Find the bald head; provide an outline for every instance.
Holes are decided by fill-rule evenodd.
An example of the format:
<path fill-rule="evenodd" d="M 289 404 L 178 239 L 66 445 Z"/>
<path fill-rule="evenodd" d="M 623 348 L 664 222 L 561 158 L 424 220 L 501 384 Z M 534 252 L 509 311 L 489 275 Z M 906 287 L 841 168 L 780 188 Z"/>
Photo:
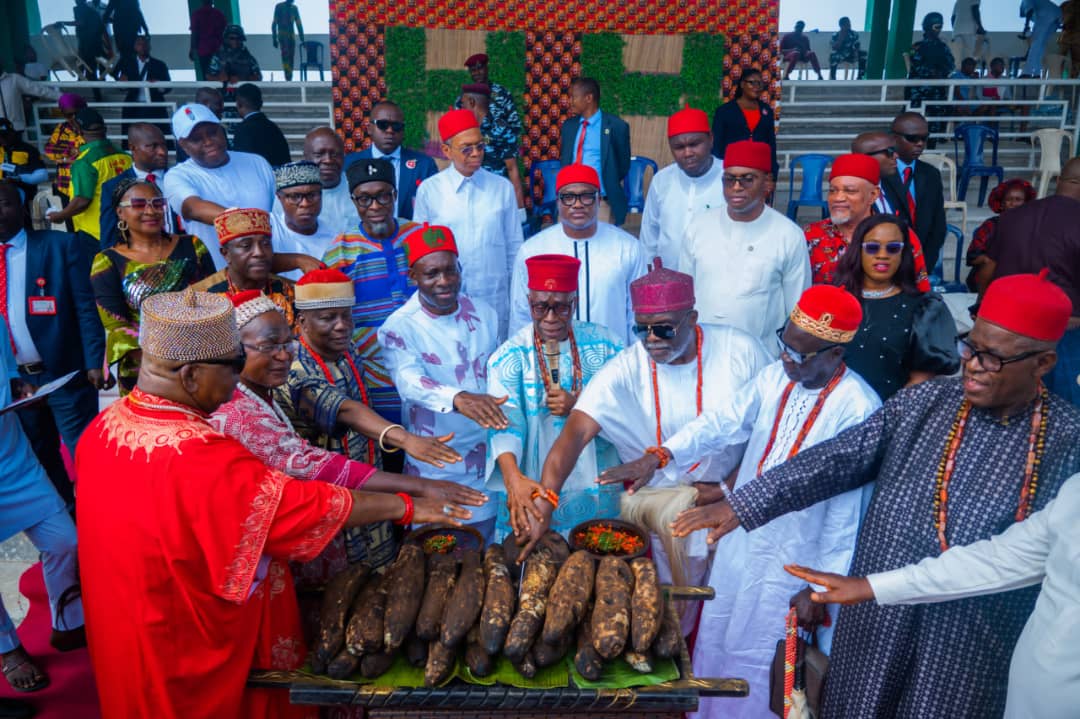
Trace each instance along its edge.
<path fill-rule="evenodd" d="M 1080 201 L 1080 157 L 1076 157 L 1068 161 L 1064 166 L 1057 182 L 1057 190 L 1056 194 L 1074 199 Z"/>
<path fill-rule="evenodd" d="M 162 131 L 154 124 L 140 122 L 130 125 L 128 132 L 128 143 L 134 165 L 140 170 L 147 172 L 157 172 L 166 169 L 168 164 L 168 147 Z"/>
<path fill-rule="evenodd" d="M 893 138 L 892 134 L 882 131 L 863 132 L 855 138 L 851 145 L 851 152 L 872 156 L 878 163 L 882 176 L 896 174 L 897 168 Z"/>
<path fill-rule="evenodd" d="M 304 147 L 304 159 L 317 164 L 319 168 L 320 178 L 324 189 L 330 189 L 338 186 L 342 181 L 342 172 L 344 161 L 344 144 L 340 136 L 330 127 L 323 126 L 314 129 L 305 136 Z"/>

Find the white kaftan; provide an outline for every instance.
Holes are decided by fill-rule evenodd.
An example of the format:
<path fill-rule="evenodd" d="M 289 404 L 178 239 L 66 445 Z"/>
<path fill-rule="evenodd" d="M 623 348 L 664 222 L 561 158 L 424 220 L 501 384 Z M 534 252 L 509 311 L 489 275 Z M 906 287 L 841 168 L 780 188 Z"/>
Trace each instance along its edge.
<path fill-rule="evenodd" d="M 692 665 L 697 676 L 745 678 L 750 684 L 750 696 L 738 701 L 702 698 L 697 717 L 768 717 L 770 667 L 777 641 L 783 638 L 790 597 L 807 585 L 784 571 L 783 564 L 795 563 L 845 575 L 853 555 L 860 519 L 861 491 L 857 489 L 786 515 L 753 532 L 737 529 L 718 541 L 708 581 L 717 593 L 715 599 L 704 603 Z M 736 488 L 753 481 L 770 436 L 783 392 L 789 381 L 779 360 L 767 367 L 732 401 L 716 412 L 702 415 L 664 445 L 675 455 L 672 464 L 684 469 L 703 455 L 724 450 L 729 444 L 748 442 L 736 481 Z M 823 406 L 800 449 L 810 447 L 865 419 L 881 404 L 877 394 L 854 372 L 848 369 Z M 795 386 L 788 400 L 772 448 L 762 467 L 764 472 L 785 460 L 821 391 Z M 818 645 L 827 653 L 831 644 L 832 628 L 818 628 Z M 828 607 L 835 627 L 837 607 Z"/>
<path fill-rule="evenodd" d="M 629 292 L 630 283 L 647 273 L 646 259 L 641 242 L 628 233 L 608 223 L 598 222 L 596 234 L 585 240 L 573 240 L 566 235 L 561 224 L 554 225 L 530 238 L 519 250 L 513 266 L 510 331 L 515 332 L 532 322 L 528 299 L 526 259 L 540 254 L 560 254 L 580 259 L 578 302 L 575 320 L 599 324 L 610 330 L 625 347 L 637 340 L 631 332 L 634 318 Z"/>
<path fill-rule="evenodd" d="M 329 228 L 322 225 L 320 220 L 315 233 L 307 236 L 288 227 L 283 216 L 272 214 L 270 219 L 271 225 L 273 252 L 278 253 L 298 253 L 308 255 L 320 261 L 338 235 Z M 294 270 L 279 274 L 293 280 L 299 280 L 303 273 L 299 270 Z"/>
<path fill-rule="evenodd" d="M 667 268 L 687 272 L 680 267 L 682 247 L 688 226 L 695 217 L 707 210 L 726 207 L 722 185 L 723 161 L 713 156 L 711 168 L 699 177 L 691 177 L 674 163 L 657 172 L 650 184 L 642 217 L 640 236 L 648 261 L 659 255 Z"/>
<path fill-rule="evenodd" d="M 777 344 L 773 336 L 775 330 L 783 326 L 803 291 L 810 286 L 812 276 L 805 236 L 799 226 L 777 211 L 767 206 L 758 218 L 750 222 L 736 222 L 730 218 L 726 209 L 713 209 L 700 214 L 688 225 L 679 267 L 694 278 L 696 305 L 701 322 L 730 324 L 760 339 L 773 357 L 778 356 Z"/>

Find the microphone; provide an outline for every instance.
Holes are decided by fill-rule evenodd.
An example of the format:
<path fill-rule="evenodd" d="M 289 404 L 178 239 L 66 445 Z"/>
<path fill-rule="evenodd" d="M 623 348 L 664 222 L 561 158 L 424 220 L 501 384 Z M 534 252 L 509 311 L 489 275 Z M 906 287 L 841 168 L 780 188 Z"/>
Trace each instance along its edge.
<path fill-rule="evenodd" d="M 544 354 L 548 364 L 551 383 L 557 386 L 559 382 L 559 361 L 560 357 L 559 344 L 558 340 L 551 339 L 544 342 Z"/>

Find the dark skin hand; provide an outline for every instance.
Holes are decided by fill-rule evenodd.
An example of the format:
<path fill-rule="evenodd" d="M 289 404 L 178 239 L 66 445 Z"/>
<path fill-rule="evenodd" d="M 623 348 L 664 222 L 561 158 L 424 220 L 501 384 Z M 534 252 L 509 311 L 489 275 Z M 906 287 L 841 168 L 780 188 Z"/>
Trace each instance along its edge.
<path fill-rule="evenodd" d="M 739 526 L 739 520 L 726 500 L 712 504 L 688 509 L 680 513 L 671 525 L 673 537 L 685 537 L 697 529 L 710 528 L 707 538 L 708 544 L 713 544 L 735 528 Z"/>
<path fill-rule="evenodd" d="M 466 392 L 459 392 L 453 399 L 454 408 L 460 413 L 486 429 L 506 429 L 510 423 L 500 408 L 508 399 L 508 395 L 500 398 L 496 398 L 489 395 Z"/>
<path fill-rule="evenodd" d="M 503 477 L 504 484 L 507 494 L 507 502 L 510 515 L 510 523 L 516 537 L 521 537 L 529 533 L 531 521 L 542 522 L 544 517 L 532 498 L 533 491 L 542 491 L 542 485 L 527 476 L 521 471 L 513 454 L 505 451 L 496 460 Z"/>
<path fill-rule="evenodd" d="M 102 369 L 92 369 L 87 371 L 86 376 L 90 384 L 98 390 L 107 390 L 112 388 L 116 383 L 115 377 L 110 374 L 107 378 Z"/>
<path fill-rule="evenodd" d="M 813 601 L 811 597 L 813 590 L 808 586 L 792 596 L 788 605 L 795 608 L 799 627 L 807 631 L 812 631 L 819 626 L 831 626 L 831 619 L 824 605 Z"/>
<path fill-rule="evenodd" d="M 604 485 L 631 482 L 626 493 L 631 495 L 650 481 L 659 467 L 659 460 L 654 454 L 644 454 L 640 458 L 603 471 L 597 479 L 597 483 Z"/>
<path fill-rule="evenodd" d="M 568 416 L 576 403 L 577 395 L 549 382 L 547 386 L 546 395 L 546 404 L 547 408 L 552 415 L 565 417 Z"/>
<path fill-rule="evenodd" d="M 812 584 L 825 587 L 827 591 L 821 592 L 809 590 L 809 598 L 816 603 L 832 603 L 850 605 L 869 601 L 875 599 L 871 583 L 864 577 L 850 577 L 816 570 L 796 565 L 785 565 L 784 569 L 789 573 Z"/>

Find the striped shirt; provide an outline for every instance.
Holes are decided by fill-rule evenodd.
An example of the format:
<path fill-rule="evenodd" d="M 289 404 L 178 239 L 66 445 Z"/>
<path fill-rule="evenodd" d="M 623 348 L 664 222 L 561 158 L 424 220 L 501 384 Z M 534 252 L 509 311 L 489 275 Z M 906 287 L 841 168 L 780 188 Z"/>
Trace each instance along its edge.
<path fill-rule="evenodd" d="M 85 142 L 81 133 L 71 122 L 66 121 L 55 127 L 49 141 L 45 145 L 44 151 L 45 157 L 57 164 L 56 187 L 57 192 L 66 196 L 70 196 L 71 175 L 71 164 L 75 155 Z"/>
<path fill-rule="evenodd" d="M 387 420 L 396 423 L 401 423 L 401 404 L 380 349 L 376 333 L 388 316 L 407 301 L 416 289 L 408 280 L 408 265 L 403 245 L 404 238 L 422 225 L 397 218 L 393 234 L 386 238 L 371 238 L 364 230 L 362 224 L 338 236 L 330 246 L 323 258 L 325 264 L 344 273 L 353 280 L 355 291 L 353 344 L 355 352 L 361 359 L 372 408 Z"/>

